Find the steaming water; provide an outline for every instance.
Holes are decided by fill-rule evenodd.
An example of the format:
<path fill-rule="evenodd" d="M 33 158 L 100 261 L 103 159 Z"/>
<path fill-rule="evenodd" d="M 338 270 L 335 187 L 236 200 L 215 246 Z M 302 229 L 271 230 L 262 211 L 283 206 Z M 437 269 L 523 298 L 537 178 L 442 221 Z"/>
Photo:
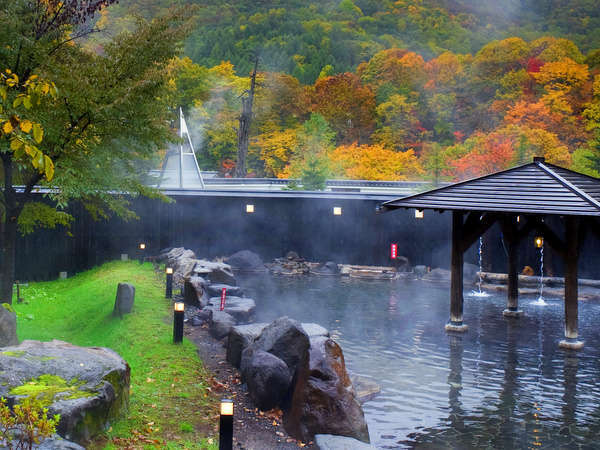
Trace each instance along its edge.
<path fill-rule="evenodd" d="M 600 427 L 600 329 L 597 325 L 600 315 L 600 302 L 582 301 L 579 306 L 580 334 L 586 341 L 585 349 L 579 353 L 560 351 L 557 343 L 564 337 L 563 306 L 561 299 L 547 299 L 548 306 L 544 308 L 533 306 L 530 298 L 520 298 L 525 317 L 509 320 L 501 316 L 506 304 L 505 295 L 493 294 L 486 299 L 465 297 L 464 318 L 470 329 L 465 335 L 446 334 L 443 329 L 449 314 L 449 289 L 419 281 L 384 282 L 312 277 L 291 279 L 287 278 L 254 277 L 243 279 L 242 284 L 257 301 L 257 321 L 269 321 L 284 314 L 301 321 L 319 323 L 329 329 L 333 338 L 342 346 L 349 371 L 375 380 L 383 390 L 376 398 L 363 405 L 373 444 L 379 448 L 559 448 L 594 447 Z"/>

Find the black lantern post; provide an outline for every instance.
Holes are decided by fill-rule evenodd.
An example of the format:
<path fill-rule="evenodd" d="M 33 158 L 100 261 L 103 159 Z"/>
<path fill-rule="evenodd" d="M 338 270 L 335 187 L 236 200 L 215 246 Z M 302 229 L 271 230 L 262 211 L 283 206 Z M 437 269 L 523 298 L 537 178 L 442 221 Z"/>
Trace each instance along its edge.
<path fill-rule="evenodd" d="M 233 401 L 229 399 L 222 399 L 220 407 L 219 441 L 219 450 L 232 450 L 233 446 Z"/>
<path fill-rule="evenodd" d="M 173 273 L 173 268 L 169 267 L 167 267 L 165 271 L 166 275 L 166 285 L 165 294 L 166 298 L 172 298 Z"/>
<path fill-rule="evenodd" d="M 173 340 L 174 343 L 181 343 L 183 338 L 184 320 L 184 312 L 185 304 L 182 302 L 176 302 L 174 305 L 174 317 Z"/>

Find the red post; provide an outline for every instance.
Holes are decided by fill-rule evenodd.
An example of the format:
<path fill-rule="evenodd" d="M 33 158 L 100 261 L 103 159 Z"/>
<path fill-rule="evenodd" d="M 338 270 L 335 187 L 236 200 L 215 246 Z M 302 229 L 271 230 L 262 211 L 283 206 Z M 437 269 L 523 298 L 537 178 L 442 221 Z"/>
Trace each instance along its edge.
<path fill-rule="evenodd" d="M 398 251 L 398 244 L 394 244 L 396 243 L 390 245 L 390 258 L 393 259 L 397 259 Z"/>
<path fill-rule="evenodd" d="M 220 307 L 220 311 L 223 311 L 225 307 L 226 295 L 226 288 L 222 288 L 221 299 Z"/>

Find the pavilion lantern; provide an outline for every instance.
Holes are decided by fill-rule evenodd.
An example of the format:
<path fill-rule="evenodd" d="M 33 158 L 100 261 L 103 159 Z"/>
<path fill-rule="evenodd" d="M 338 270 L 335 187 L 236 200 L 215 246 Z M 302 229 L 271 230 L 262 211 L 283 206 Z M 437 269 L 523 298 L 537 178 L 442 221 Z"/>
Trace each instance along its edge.
<path fill-rule="evenodd" d="M 534 239 L 534 244 L 536 248 L 542 248 L 544 243 L 544 240 L 542 236 L 536 236 Z"/>

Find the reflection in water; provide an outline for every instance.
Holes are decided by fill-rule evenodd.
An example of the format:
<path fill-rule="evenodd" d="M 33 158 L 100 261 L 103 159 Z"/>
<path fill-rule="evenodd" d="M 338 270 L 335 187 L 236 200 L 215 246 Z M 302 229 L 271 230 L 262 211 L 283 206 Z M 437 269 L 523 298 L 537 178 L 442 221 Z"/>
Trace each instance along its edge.
<path fill-rule="evenodd" d="M 448 318 L 449 302 L 447 288 L 416 281 L 381 282 L 328 278 L 246 278 L 241 284 L 257 302 L 257 321 L 269 321 L 284 314 L 304 322 L 317 322 L 328 328 L 342 347 L 349 370 L 372 379 L 381 385 L 381 394 L 363 406 L 373 444 L 378 448 L 555 448 L 594 447 L 600 432 L 600 349 L 590 344 L 577 354 L 560 350 L 557 344 L 564 331 L 562 300 L 547 298 L 548 307 L 538 308 L 523 300 L 524 316 L 518 320 L 506 320 L 501 316 L 506 302 L 505 295 L 493 295 L 488 298 L 465 298 L 465 321 L 471 326 L 465 335 L 446 334 L 442 328 Z M 588 301 L 580 303 L 580 331 L 589 343 L 600 341 L 600 303 Z"/>

